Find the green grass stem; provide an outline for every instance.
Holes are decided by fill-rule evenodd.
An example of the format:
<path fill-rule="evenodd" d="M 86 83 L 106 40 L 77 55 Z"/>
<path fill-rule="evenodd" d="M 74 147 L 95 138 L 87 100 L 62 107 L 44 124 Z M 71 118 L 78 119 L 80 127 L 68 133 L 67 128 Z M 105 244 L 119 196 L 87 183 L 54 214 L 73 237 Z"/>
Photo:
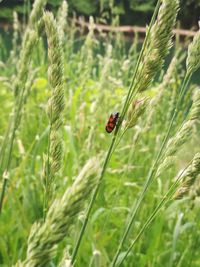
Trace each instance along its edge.
<path fill-rule="evenodd" d="M 135 78 L 136 78 L 139 68 L 140 63 L 147 44 L 148 43 L 148 39 L 150 35 L 150 31 L 156 19 L 156 16 L 162 0 L 158 0 L 155 10 L 148 29 L 147 34 L 142 47 L 135 69 L 133 76 L 125 102 L 121 113 L 121 117 L 118 125 L 117 126 L 109 148 L 103 165 L 101 174 L 99 180 L 99 181 L 96 187 L 90 203 L 86 213 L 86 216 L 83 223 L 79 236 L 72 254 L 72 258 L 71 260 L 72 264 L 74 264 L 78 251 L 79 248 L 88 222 L 90 214 L 94 204 L 99 191 L 100 186 L 105 174 L 107 166 L 111 157 L 113 152 L 114 152 L 113 148 L 115 144 L 120 127 L 128 109 L 130 101 L 130 97 L 133 95 L 134 87 L 133 88 Z"/>
<path fill-rule="evenodd" d="M 167 192 L 154 210 L 144 224 L 135 238 L 118 264 L 116 262 L 111 265 L 112 266 L 116 266 L 120 267 L 131 251 L 136 243 L 144 232 L 149 226 L 163 207 L 165 205 L 170 201 L 172 197 L 175 192 L 184 172 L 188 167 L 192 161 L 190 161 L 190 162 L 181 172 L 176 180 L 171 186 Z"/>
<path fill-rule="evenodd" d="M 178 114 L 178 111 L 184 95 L 188 85 L 191 78 L 191 75 L 186 75 L 182 84 L 182 85 L 174 112 L 168 128 L 167 132 L 163 141 L 160 149 L 152 166 L 150 170 L 143 188 L 141 193 L 136 204 L 129 222 L 125 230 L 121 240 L 118 247 L 117 251 L 114 257 L 113 262 L 111 266 L 114 267 L 116 263 L 122 248 L 131 229 L 136 215 L 141 205 L 147 191 L 154 177 L 155 171 L 156 173 L 156 168 L 161 158 L 163 151 L 168 140 L 175 120 Z"/>

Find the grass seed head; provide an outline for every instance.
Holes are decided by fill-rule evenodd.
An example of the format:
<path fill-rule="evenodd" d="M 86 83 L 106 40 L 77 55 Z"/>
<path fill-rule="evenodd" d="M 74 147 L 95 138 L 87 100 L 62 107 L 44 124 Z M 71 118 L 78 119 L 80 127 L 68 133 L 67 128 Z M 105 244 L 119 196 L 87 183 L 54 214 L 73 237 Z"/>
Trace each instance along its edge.
<path fill-rule="evenodd" d="M 127 121 L 125 123 L 125 128 L 131 128 L 135 126 L 138 120 L 144 113 L 149 104 L 149 99 L 150 98 L 146 98 L 148 97 L 133 101 L 129 108 L 128 112 Z"/>
<path fill-rule="evenodd" d="M 67 24 L 68 7 L 67 1 L 64 0 L 62 3 L 62 4 L 58 12 L 57 18 L 58 24 L 58 30 L 61 42 L 63 43 L 64 42 L 65 32 L 65 31 Z"/>
<path fill-rule="evenodd" d="M 188 74 L 191 74 L 198 70 L 200 66 L 200 29 L 196 34 L 194 38 L 192 43 L 189 45 L 188 50 L 188 55 L 186 63 L 187 70 Z"/>
<path fill-rule="evenodd" d="M 162 4 L 159 10 L 157 20 L 152 27 L 149 38 L 147 47 L 144 53 L 142 62 L 140 66 L 140 73 L 136 81 L 138 91 L 143 91 L 147 89 L 157 73 L 161 70 L 162 66 L 163 66 L 164 60 L 170 49 L 172 45 L 172 38 L 173 34 L 172 31 L 175 25 L 177 15 L 179 7 L 179 0 L 163 0 Z"/>
<path fill-rule="evenodd" d="M 158 177 L 159 177 L 165 172 L 173 166 L 174 166 L 174 165 L 176 161 L 176 157 L 174 156 L 169 156 L 165 158 L 159 166 L 158 168 L 155 176 Z"/>
<path fill-rule="evenodd" d="M 200 120 L 200 88 L 199 88 L 195 90 L 193 98 L 193 103 L 191 111 L 189 115 L 189 119 L 192 120 Z"/>
<path fill-rule="evenodd" d="M 97 183 L 98 174 L 99 170 L 99 160 L 96 158 L 92 158 L 87 162 L 70 188 L 68 188 L 61 198 L 54 200 L 47 214 L 46 219 L 44 223 L 37 223 L 32 226 L 31 232 L 29 236 L 27 253 L 27 257 L 25 261 L 22 266 L 33 267 L 42 267 L 47 266 L 56 253 L 57 244 L 62 241 L 70 232 L 70 230 L 76 220 L 78 215 L 83 209 L 87 200 L 88 199 Z"/>
<path fill-rule="evenodd" d="M 29 26 L 32 28 L 37 27 L 38 23 L 40 20 L 42 16 L 43 10 L 47 2 L 47 0 L 35 0 L 30 16 L 29 22 Z"/>
<path fill-rule="evenodd" d="M 61 168 L 62 154 L 62 144 L 61 137 L 59 132 L 62 125 L 62 114 L 65 106 L 64 93 L 64 70 L 63 55 L 62 48 L 57 25 L 52 13 L 46 12 L 44 15 L 44 21 L 47 38 L 48 46 L 48 55 L 49 63 L 48 74 L 49 82 L 51 86 L 52 90 L 52 95 L 48 102 L 47 111 L 49 117 L 50 129 L 50 133 L 49 166 L 48 170 L 52 180 L 55 175 Z"/>
<path fill-rule="evenodd" d="M 181 198 L 190 191 L 191 186 L 193 185 L 196 179 L 200 173 L 200 153 L 197 153 L 194 157 L 191 163 L 182 175 L 181 180 L 181 185 L 176 192 L 174 196 L 175 199 L 179 199 Z"/>
<path fill-rule="evenodd" d="M 176 134 L 176 135 L 169 140 L 166 146 L 166 150 L 165 155 L 166 157 L 173 156 L 182 146 L 188 140 L 191 135 L 193 126 L 194 125 L 194 121 L 189 120 L 185 122 L 180 129 Z"/>
<path fill-rule="evenodd" d="M 25 84 L 27 81 L 28 76 L 29 72 L 29 68 L 32 55 L 33 48 L 35 45 L 37 41 L 37 35 L 35 31 L 33 30 L 27 29 L 24 36 L 23 40 L 22 47 L 18 64 L 17 68 L 18 72 L 17 76 L 14 82 L 14 90 L 15 96 L 18 96 L 19 92 L 20 94 L 21 92 L 25 86 Z"/>

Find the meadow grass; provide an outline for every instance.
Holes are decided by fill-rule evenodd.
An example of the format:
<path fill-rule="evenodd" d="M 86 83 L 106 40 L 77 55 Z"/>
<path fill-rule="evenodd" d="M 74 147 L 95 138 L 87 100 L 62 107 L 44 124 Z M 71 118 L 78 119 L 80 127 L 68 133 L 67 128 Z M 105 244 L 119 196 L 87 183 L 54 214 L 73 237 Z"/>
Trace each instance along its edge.
<path fill-rule="evenodd" d="M 125 38 L 120 33 L 116 35 L 100 33 L 96 34 L 94 30 L 94 19 L 90 17 L 90 27 L 87 36 L 83 36 L 81 30 L 75 27 L 74 21 L 67 22 L 67 2 L 63 1 L 57 15 L 45 11 L 46 0 L 35 0 L 27 25 L 20 25 L 16 13 L 14 15 L 14 29 L 11 50 L 7 59 L 0 58 L 1 77 L 0 106 L 1 113 L 0 146 L 1 199 L 0 204 L 0 266 L 92 266 L 96 267 L 115 266 L 161 266 L 196 267 L 200 265 L 199 246 L 199 202 L 200 196 L 199 169 L 199 142 L 200 88 L 192 83 L 193 74 L 200 68 L 200 38 L 199 31 L 190 43 L 187 54 L 180 45 L 171 51 L 172 62 L 167 67 L 165 60 L 173 44 L 172 30 L 175 26 L 178 9 L 178 1 L 164 0 L 158 2 L 141 49 L 136 35 L 128 50 Z M 105 125 L 111 113 L 117 111 L 121 113 L 118 123 L 112 134 L 105 133 Z M 0 45 L 2 51 L 6 51 L 6 44 L 2 39 Z"/>

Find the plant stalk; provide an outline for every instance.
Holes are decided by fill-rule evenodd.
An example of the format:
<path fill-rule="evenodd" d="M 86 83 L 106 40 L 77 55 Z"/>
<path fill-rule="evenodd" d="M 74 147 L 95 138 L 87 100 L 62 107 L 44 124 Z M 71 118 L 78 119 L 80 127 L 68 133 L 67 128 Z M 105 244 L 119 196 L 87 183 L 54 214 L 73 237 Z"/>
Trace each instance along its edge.
<path fill-rule="evenodd" d="M 89 217 L 94 203 L 95 201 L 100 188 L 101 183 L 103 179 L 105 172 L 111 156 L 113 147 L 115 143 L 117 135 L 117 131 L 115 131 L 115 133 L 112 139 L 109 150 L 108 151 L 106 158 L 104 162 L 98 183 L 96 187 L 93 195 L 87 210 L 84 222 L 82 227 L 81 230 L 80 234 L 76 243 L 75 248 L 72 255 L 72 256 L 71 260 L 72 266 L 74 262 L 80 245 L 82 238 L 84 234 L 85 229 L 88 222 Z"/>
<path fill-rule="evenodd" d="M 49 161 L 50 155 L 50 137 L 51 133 L 52 125 L 50 125 L 48 137 L 48 141 L 47 156 L 47 161 L 46 172 L 44 184 L 44 193 L 43 210 L 43 218 L 45 221 L 46 214 L 48 207 L 50 199 L 50 192 L 51 190 L 50 185 L 51 187 L 50 182 L 51 184 L 50 178 L 51 180 L 50 173 L 50 165 Z"/>
<path fill-rule="evenodd" d="M 103 165 L 101 174 L 99 180 L 99 181 L 96 187 L 87 211 L 86 216 L 81 229 L 78 239 L 73 252 L 72 254 L 71 263 L 74 264 L 78 250 L 86 228 L 92 208 L 96 199 L 102 181 L 108 164 L 114 150 L 113 150 L 117 137 L 121 124 L 125 116 L 129 106 L 130 101 L 131 101 L 130 97 L 132 98 L 135 87 L 134 85 L 134 81 L 138 72 L 140 63 L 147 44 L 151 29 L 156 19 L 157 14 L 162 0 L 158 0 L 156 7 L 149 26 L 145 40 L 142 47 L 135 69 L 133 76 L 125 102 L 122 110 L 120 119 L 115 131 L 113 138 L 111 143 L 106 157 Z"/>
<path fill-rule="evenodd" d="M 182 175 L 191 163 L 193 161 L 190 161 L 188 165 L 182 170 L 177 179 L 171 186 L 167 192 L 157 206 L 149 217 L 146 221 L 141 229 L 134 240 L 132 242 L 125 254 L 120 261 L 121 262 L 117 265 L 120 267 L 132 249 L 140 237 L 147 228 L 155 218 L 156 216 L 164 205 L 168 202 L 169 202 L 176 190 L 176 187 L 182 178 Z"/>
<path fill-rule="evenodd" d="M 4 173 L 8 174 L 11 162 L 11 156 L 13 148 L 16 131 L 18 126 L 17 127 L 17 123 L 20 117 L 20 113 L 23 101 L 24 91 L 25 90 L 23 90 L 20 97 L 18 107 L 13 120 L 13 128 L 12 130 L 10 143 L 7 160 L 6 163 Z M 1 215 L 3 204 L 3 202 L 7 185 L 7 181 L 8 181 L 7 177 L 3 177 L 3 183 L 0 200 L 0 215 Z M 3 165 L 3 161 L 2 159 L 2 163 Z M 1 167 L 2 169 L 2 166 Z"/>
<path fill-rule="evenodd" d="M 159 162 L 162 155 L 162 153 L 168 140 L 172 127 L 176 118 L 178 114 L 179 108 L 180 106 L 185 93 L 188 85 L 191 78 L 191 74 L 186 74 L 182 85 L 177 103 L 171 120 L 166 134 L 161 146 L 161 147 L 151 168 L 148 175 L 145 183 L 136 205 L 130 220 L 124 233 L 121 240 L 111 266 L 113 267 L 115 266 L 121 250 L 123 246 L 131 228 L 136 215 L 140 207 L 145 196 L 145 194 L 149 187 L 152 181 L 153 180 L 157 165 Z"/>

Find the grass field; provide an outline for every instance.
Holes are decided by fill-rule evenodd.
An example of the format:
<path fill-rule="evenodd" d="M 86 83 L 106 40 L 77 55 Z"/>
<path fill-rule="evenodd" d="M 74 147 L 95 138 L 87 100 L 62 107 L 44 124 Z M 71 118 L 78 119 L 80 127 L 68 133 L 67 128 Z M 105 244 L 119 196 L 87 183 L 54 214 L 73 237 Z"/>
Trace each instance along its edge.
<path fill-rule="evenodd" d="M 142 47 L 136 35 L 128 50 L 126 41 L 120 33 L 114 34 L 94 33 L 94 20 L 90 17 L 90 28 L 86 37 L 72 22 L 67 23 L 67 5 L 65 1 L 56 15 L 44 10 L 46 0 L 36 0 L 26 25 L 20 25 L 15 13 L 12 37 L 12 48 L 8 49 L 5 36 L 0 39 L 0 194 L 0 266 L 37 267 L 47 266 L 112 267 L 118 266 L 133 267 L 200 267 L 200 225 L 199 221 L 200 209 L 200 143 L 199 139 L 200 99 L 200 87 L 192 81 L 199 71 L 200 63 L 200 33 L 188 41 L 189 46 L 185 52 L 177 37 L 172 36 L 172 30 L 175 26 L 178 9 L 178 0 L 166 0 L 158 1 Z M 119 112 L 119 119 L 108 125 L 115 129 L 109 134 L 105 129 L 107 122 L 113 112 Z M 169 65 L 164 61 L 171 52 L 172 59 Z"/>

